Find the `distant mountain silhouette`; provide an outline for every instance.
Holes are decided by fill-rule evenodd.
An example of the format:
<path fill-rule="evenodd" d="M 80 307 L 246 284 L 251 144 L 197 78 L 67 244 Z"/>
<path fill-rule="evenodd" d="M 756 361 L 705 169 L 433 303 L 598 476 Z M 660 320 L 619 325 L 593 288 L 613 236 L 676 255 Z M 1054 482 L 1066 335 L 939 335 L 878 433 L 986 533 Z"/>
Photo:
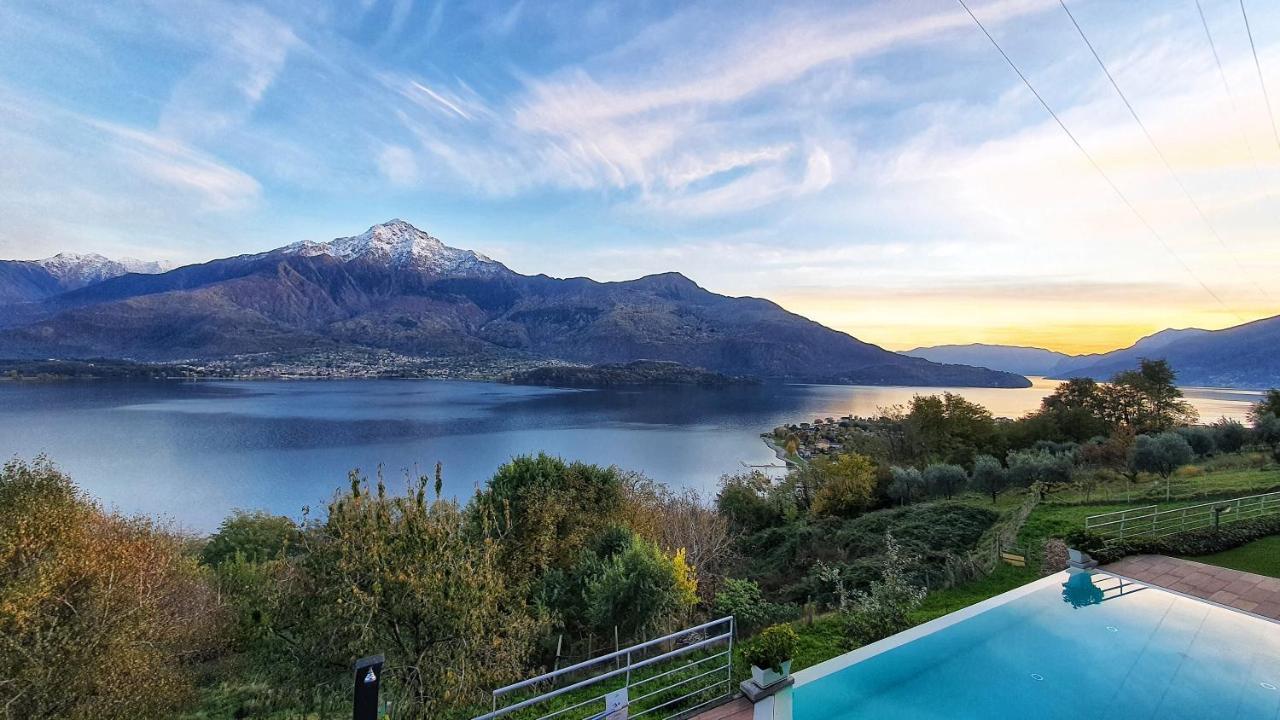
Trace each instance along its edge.
<path fill-rule="evenodd" d="M 908 351 L 904 354 L 945 363 L 960 363 L 1029 375 L 1043 375 L 1055 379 L 1087 376 L 1104 381 L 1118 372 L 1135 368 L 1141 358 L 1167 359 L 1178 374 L 1178 382 L 1185 385 L 1236 387 L 1263 387 L 1280 386 L 1280 316 L 1216 331 L 1193 328 L 1164 330 L 1142 338 L 1128 347 L 1106 353 L 1083 355 L 1068 355 L 1038 348 L 980 344 L 925 347 Z"/>
<path fill-rule="evenodd" d="M 12 302 L 0 311 L 0 358 L 110 358 L 160 361 L 217 358 L 258 353 L 301 353 L 354 347 L 387 349 L 408 356 L 543 359 L 593 364 L 649 359 L 671 361 L 720 373 L 789 381 L 940 386 L 1025 387 L 1029 382 L 1019 375 L 960 365 L 939 364 L 890 352 L 789 312 L 765 299 L 716 295 L 676 272 L 617 282 L 521 275 L 478 253 L 449 247 L 403 221 L 393 220 L 357 236 L 320 243 L 296 243 L 267 252 L 222 259 L 152 275 L 128 274 L 28 302 Z"/>

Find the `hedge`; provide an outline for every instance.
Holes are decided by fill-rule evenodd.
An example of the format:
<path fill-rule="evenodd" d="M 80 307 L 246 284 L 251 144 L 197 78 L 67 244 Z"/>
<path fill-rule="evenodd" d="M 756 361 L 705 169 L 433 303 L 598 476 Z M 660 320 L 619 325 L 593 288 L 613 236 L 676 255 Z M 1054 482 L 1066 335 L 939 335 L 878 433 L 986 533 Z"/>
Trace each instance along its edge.
<path fill-rule="evenodd" d="M 1179 556 L 1196 556 L 1212 554 L 1235 548 L 1264 537 L 1280 534 L 1280 514 L 1225 524 L 1217 528 L 1203 528 L 1161 538 L 1135 537 L 1109 542 L 1097 535 L 1078 531 L 1070 534 L 1067 539 L 1070 546 L 1087 553 L 1100 563 L 1111 563 L 1129 555 L 1146 554 L 1157 554 Z"/>

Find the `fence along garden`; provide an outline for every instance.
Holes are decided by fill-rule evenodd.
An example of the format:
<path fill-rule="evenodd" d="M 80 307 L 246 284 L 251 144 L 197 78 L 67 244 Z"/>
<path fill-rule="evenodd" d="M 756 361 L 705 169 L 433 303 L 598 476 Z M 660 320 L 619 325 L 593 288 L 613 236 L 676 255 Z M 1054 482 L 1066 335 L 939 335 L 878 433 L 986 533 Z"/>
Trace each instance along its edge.
<path fill-rule="evenodd" d="M 1156 505 L 1138 507 L 1086 517 L 1085 530 L 1110 540 L 1121 540 L 1132 537 L 1165 537 L 1187 531 L 1218 526 L 1256 518 L 1280 512 L 1280 491 L 1162 510 Z"/>

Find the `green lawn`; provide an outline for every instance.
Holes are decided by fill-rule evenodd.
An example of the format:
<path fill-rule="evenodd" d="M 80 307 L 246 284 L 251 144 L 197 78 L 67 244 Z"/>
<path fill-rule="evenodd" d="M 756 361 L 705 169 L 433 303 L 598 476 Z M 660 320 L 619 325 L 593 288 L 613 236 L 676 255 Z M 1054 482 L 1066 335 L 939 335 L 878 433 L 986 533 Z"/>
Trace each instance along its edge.
<path fill-rule="evenodd" d="M 1280 578 L 1280 536 L 1271 536 L 1252 542 L 1240 547 L 1214 554 L 1186 558 L 1199 562 L 1274 577 Z"/>

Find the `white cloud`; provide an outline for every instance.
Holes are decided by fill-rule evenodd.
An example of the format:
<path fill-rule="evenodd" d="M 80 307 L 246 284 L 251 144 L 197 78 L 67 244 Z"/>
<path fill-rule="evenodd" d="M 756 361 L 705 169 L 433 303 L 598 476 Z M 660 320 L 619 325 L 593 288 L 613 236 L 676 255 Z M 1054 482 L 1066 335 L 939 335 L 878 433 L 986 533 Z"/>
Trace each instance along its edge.
<path fill-rule="evenodd" d="M 386 145 L 378 155 L 378 167 L 384 178 L 394 185 L 399 186 L 408 186 L 414 184 L 419 178 L 418 168 L 414 155 L 411 150 L 403 146 L 395 145 Z"/>

